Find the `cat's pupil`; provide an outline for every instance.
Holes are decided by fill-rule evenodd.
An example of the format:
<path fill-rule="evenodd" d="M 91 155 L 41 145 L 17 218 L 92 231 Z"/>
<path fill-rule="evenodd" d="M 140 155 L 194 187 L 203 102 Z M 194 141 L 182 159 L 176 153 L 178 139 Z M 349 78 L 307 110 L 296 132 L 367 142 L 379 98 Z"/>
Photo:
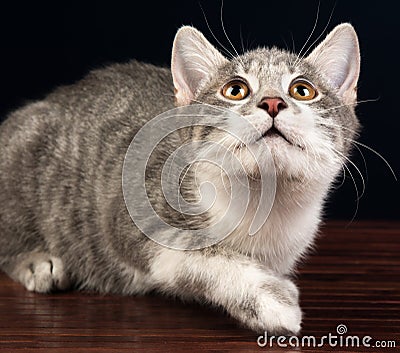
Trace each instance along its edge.
<path fill-rule="evenodd" d="M 233 85 L 231 91 L 231 95 L 236 96 L 240 94 L 241 94 L 241 87 L 238 85 Z"/>
<path fill-rule="evenodd" d="M 309 90 L 305 86 L 299 85 L 296 89 L 298 94 L 303 97 L 309 96 L 310 94 Z"/>

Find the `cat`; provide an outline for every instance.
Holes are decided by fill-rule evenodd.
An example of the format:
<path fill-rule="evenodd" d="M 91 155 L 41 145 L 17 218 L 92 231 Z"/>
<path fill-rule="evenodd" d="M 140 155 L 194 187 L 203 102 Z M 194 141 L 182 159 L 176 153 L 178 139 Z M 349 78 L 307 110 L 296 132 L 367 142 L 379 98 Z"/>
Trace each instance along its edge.
<path fill-rule="evenodd" d="M 347 23 L 338 25 L 309 55 L 298 55 L 275 48 L 259 48 L 227 59 L 195 28 L 187 25 L 179 29 L 173 43 L 171 69 L 133 61 L 95 70 L 75 84 L 58 88 L 43 100 L 31 103 L 11 113 L 0 127 L 0 269 L 31 291 L 43 293 L 71 288 L 126 295 L 141 294 L 152 291 L 209 304 L 221 308 L 245 327 L 258 331 L 300 333 L 302 317 L 298 290 L 291 277 L 296 266 L 312 245 L 317 232 L 325 199 L 351 150 L 351 141 L 358 134 L 359 123 L 355 114 L 356 92 L 360 63 L 358 39 L 353 27 Z M 251 204 L 243 218 L 226 237 L 209 246 L 183 251 L 161 245 L 144 235 L 129 215 L 121 183 L 125 155 L 135 135 L 153 118 L 176 107 L 189 107 L 196 104 L 228 110 L 248 121 L 253 128 L 239 128 L 236 133 L 249 142 L 263 140 L 273 161 L 276 176 L 275 197 L 267 218 L 254 235 L 249 236 L 249 228 L 255 209 Z M 228 204 L 219 199 L 203 214 L 183 218 L 163 201 L 160 189 L 160 164 L 166 161 L 166 149 L 155 149 L 148 162 L 145 180 L 151 203 L 156 211 L 177 228 L 198 229 L 211 222 Z M 238 156 L 251 174 L 251 184 L 257 187 L 263 171 L 256 166 L 268 153 L 260 150 L 254 159 L 248 152 L 246 144 L 231 144 L 227 149 Z M 191 167 L 181 181 L 186 196 L 200 200 L 194 179 L 211 180 L 218 191 L 223 193 L 220 179 L 214 175 L 212 168 L 198 168 L 196 177 Z M 170 136 L 168 147 L 187 141 L 219 142 L 214 131 L 197 126 Z M 225 221 L 227 228 L 237 215 L 233 211 Z M 140 157 L 140 148 L 133 157 Z"/>

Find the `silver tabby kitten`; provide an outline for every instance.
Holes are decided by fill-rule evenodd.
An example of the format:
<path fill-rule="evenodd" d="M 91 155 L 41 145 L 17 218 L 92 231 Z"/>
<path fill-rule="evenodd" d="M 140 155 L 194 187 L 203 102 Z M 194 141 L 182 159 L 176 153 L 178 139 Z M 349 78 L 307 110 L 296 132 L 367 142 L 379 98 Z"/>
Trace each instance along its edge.
<path fill-rule="evenodd" d="M 359 124 L 354 112 L 360 60 L 357 36 L 351 24 L 343 24 L 336 27 L 310 55 L 302 57 L 277 49 L 258 48 L 228 61 L 193 27 L 183 27 L 177 32 L 173 48 L 171 70 L 133 61 L 94 71 L 78 83 L 57 89 L 42 101 L 32 103 L 12 113 L 0 128 L 0 268 L 31 291 L 44 292 L 71 287 L 130 295 L 144 293 L 152 290 L 186 299 L 192 299 L 221 307 L 244 325 L 255 330 L 298 333 L 301 325 L 301 311 L 298 304 L 298 290 L 289 277 L 296 263 L 311 245 L 316 233 L 324 200 L 348 153 Z M 173 94 L 175 86 L 175 104 L 183 106 L 199 102 L 230 109 L 245 117 L 258 131 L 249 138 L 264 139 L 270 149 L 276 170 L 276 197 L 268 219 L 254 236 L 248 236 L 249 220 L 255 211 L 250 206 L 243 219 L 230 235 L 217 244 L 200 250 L 180 251 L 161 246 L 143 235 L 132 221 L 125 206 L 121 184 L 122 166 L 130 142 L 140 128 L 153 117 L 174 107 Z M 185 227 L 186 218 L 178 218 L 159 197 L 159 157 L 149 161 L 146 181 L 152 202 L 165 219 Z M 207 212 L 191 220 L 192 228 L 208 222 L 227 207 L 222 196 Z M 255 161 L 246 156 L 246 146 L 242 146 L 242 160 L 251 171 Z M 212 133 L 181 135 L 185 138 L 213 139 Z M 185 183 L 188 193 L 195 187 L 188 172 Z M 248 138 L 251 132 L 244 130 L 242 134 Z M 223 188 L 215 179 L 216 188 Z M 229 214 L 232 222 L 236 214 Z M 257 184 L 257 175 L 251 181 Z"/>

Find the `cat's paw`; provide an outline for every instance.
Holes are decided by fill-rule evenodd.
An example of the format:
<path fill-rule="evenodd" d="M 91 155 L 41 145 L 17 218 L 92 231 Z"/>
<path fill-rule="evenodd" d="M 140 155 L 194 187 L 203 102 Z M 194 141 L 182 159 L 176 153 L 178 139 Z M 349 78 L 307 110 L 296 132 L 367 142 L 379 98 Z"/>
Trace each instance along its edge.
<path fill-rule="evenodd" d="M 32 253 L 29 257 L 24 260 L 19 269 L 19 278 L 22 283 L 28 290 L 43 293 L 49 292 L 53 290 L 62 290 L 67 289 L 69 285 L 69 281 L 64 269 L 64 266 L 61 259 L 49 255 L 44 253 Z"/>
<path fill-rule="evenodd" d="M 288 280 L 284 279 L 280 281 L 268 281 L 260 286 L 257 294 L 249 295 L 240 307 L 235 316 L 246 326 L 256 331 L 261 332 L 266 331 L 271 334 L 292 335 L 297 335 L 301 330 L 302 313 L 298 303 L 298 290 L 294 284 Z"/>

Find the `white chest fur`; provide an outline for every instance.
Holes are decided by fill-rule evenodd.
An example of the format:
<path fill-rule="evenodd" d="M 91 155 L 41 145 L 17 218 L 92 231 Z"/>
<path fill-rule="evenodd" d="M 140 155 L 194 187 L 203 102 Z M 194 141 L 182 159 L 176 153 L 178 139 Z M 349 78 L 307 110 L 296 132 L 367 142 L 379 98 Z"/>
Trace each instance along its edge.
<path fill-rule="evenodd" d="M 313 190 L 305 185 L 281 185 L 278 182 L 274 204 L 265 222 L 256 234 L 249 235 L 250 226 L 259 200 L 256 195 L 252 198 L 242 220 L 232 233 L 221 242 L 222 245 L 257 259 L 278 273 L 285 274 L 290 272 L 296 263 L 312 244 L 320 221 L 320 212 L 327 189 L 313 185 Z M 211 211 L 217 216 L 223 214 L 228 201 L 222 197 L 217 199 Z M 238 214 L 232 212 L 223 220 L 229 224 L 236 221 Z"/>

